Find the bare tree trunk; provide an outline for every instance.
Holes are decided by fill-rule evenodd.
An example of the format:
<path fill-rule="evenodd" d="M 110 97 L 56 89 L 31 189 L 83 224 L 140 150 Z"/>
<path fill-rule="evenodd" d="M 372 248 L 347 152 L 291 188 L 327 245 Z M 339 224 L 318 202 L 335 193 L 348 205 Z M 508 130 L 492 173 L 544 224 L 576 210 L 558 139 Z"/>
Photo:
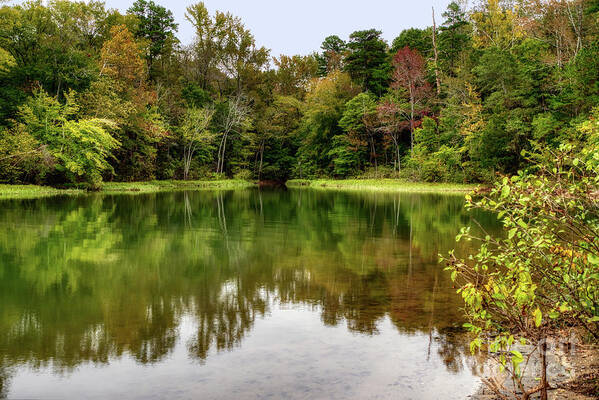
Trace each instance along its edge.
<path fill-rule="evenodd" d="M 225 154 L 226 150 L 227 134 L 226 132 L 223 136 L 222 143 L 219 156 L 219 163 L 217 166 L 217 173 L 221 173 L 221 175 L 224 171 Z"/>
<path fill-rule="evenodd" d="M 541 345 L 540 351 L 541 365 L 541 382 L 542 388 L 540 392 L 540 400 L 547 400 L 548 398 L 547 388 L 548 384 L 547 379 L 547 361 L 546 357 L 547 347 L 546 338 L 543 338 Z"/>
<path fill-rule="evenodd" d="M 188 149 L 186 147 L 188 146 L 185 146 L 184 149 L 184 170 L 183 179 L 186 180 L 187 180 L 188 176 L 190 161 L 189 160 L 190 158 L 188 153 L 189 153 Z"/>
<path fill-rule="evenodd" d="M 432 34 L 432 38 L 434 54 L 434 67 L 436 83 L 437 95 L 439 96 L 441 93 L 441 87 L 439 70 L 438 65 L 438 53 L 436 37 L 436 29 L 435 12 L 433 6 L 432 10 L 433 30 Z"/>
<path fill-rule="evenodd" d="M 574 31 L 576 35 L 577 40 L 575 54 L 574 56 L 576 56 L 582 47 L 582 12 L 580 8 L 580 5 L 576 5 L 577 10 L 575 10 L 576 14 L 575 16 L 573 12 L 569 1 L 566 2 L 567 7 L 568 17 Z"/>
<path fill-rule="evenodd" d="M 260 152 L 260 158 L 259 171 L 258 176 L 259 174 L 259 180 L 261 180 L 261 174 L 263 163 L 264 144 L 264 140 L 263 140 L 261 145 Z"/>
<path fill-rule="evenodd" d="M 226 133 L 223 133 L 220 144 L 219 144 L 217 160 L 217 165 L 216 172 L 217 174 L 220 173 L 220 169 L 222 154 L 222 150 L 224 145 L 224 141 Z"/>
<path fill-rule="evenodd" d="M 414 141 L 414 126 L 415 102 L 412 84 L 411 83 L 409 88 L 410 102 L 410 125 L 411 153 L 413 153 Z"/>
<path fill-rule="evenodd" d="M 375 173 L 375 178 L 378 178 L 378 167 L 376 151 L 374 140 L 374 138 L 371 134 L 370 138 L 371 146 L 371 160 L 372 158 L 374 159 Z"/>
<path fill-rule="evenodd" d="M 189 173 L 193 159 L 193 155 L 194 155 L 197 147 L 197 143 L 191 143 L 189 144 L 184 146 L 184 180 L 188 180 Z"/>
<path fill-rule="evenodd" d="M 394 136 L 393 135 L 393 139 L 395 147 L 397 160 L 397 170 L 399 174 L 401 171 L 400 153 L 399 148 L 398 139 Z"/>

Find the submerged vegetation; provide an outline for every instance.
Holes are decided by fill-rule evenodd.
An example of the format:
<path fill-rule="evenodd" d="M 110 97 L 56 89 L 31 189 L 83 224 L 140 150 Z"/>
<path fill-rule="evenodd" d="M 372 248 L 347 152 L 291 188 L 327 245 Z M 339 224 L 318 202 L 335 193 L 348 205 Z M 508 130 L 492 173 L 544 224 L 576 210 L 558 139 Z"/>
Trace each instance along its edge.
<path fill-rule="evenodd" d="M 356 31 L 347 38 L 325 37 L 320 50 L 308 55 L 274 55 L 257 43 L 240 18 L 222 10 L 211 14 L 202 2 L 186 7 L 185 16 L 195 29 L 194 42 L 184 46 L 177 38 L 177 27 L 171 11 L 149 0 L 135 0 L 125 15 L 98 2 L 32 1 L 0 7 L 0 182 L 57 185 L 84 183 L 96 190 L 103 181 L 131 181 L 222 178 L 268 180 L 346 178 L 399 178 L 410 181 L 467 183 L 492 182 L 498 174 L 512 174 L 530 164 L 521 152 L 532 148 L 531 140 L 554 150 L 562 143 L 585 140 L 574 129 L 599 104 L 597 7 L 596 0 L 479 0 L 469 7 L 457 0 L 431 17 L 432 27 L 406 29 L 389 44 L 376 29 Z"/>

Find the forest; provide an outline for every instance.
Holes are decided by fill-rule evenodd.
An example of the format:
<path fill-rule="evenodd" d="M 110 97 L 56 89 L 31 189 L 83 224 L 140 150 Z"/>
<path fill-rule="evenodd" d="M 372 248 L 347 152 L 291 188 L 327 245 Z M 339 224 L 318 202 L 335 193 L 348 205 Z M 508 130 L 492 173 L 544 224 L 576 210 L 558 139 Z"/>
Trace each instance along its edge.
<path fill-rule="evenodd" d="M 294 178 L 400 178 L 412 181 L 471 183 L 493 181 L 498 174 L 512 174 L 528 165 L 523 153 L 536 145 L 556 149 L 561 143 L 586 141 L 577 126 L 593 116 L 593 109 L 599 102 L 599 34 L 597 27 L 599 4 L 596 0 L 481 0 L 470 6 L 458 0 L 443 10 L 431 10 L 431 27 L 406 29 L 389 44 L 378 29 L 356 31 L 346 38 L 333 35 L 323 39 L 321 48 L 308 55 L 273 55 L 268 48 L 262 48 L 240 18 L 225 11 L 210 12 L 202 2 L 187 7 L 185 17 L 196 28 L 193 43 L 184 46 L 177 38 L 177 27 L 171 11 L 151 1 L 135 0 L 125 15 L 98 2 L 35 1 L 1 7 L 0 17 L 0 182 L 97 187 L 104 181 L 136 181 L 174 179 L 210 179 L 233 177 L 240 179 L 285 181 Z"/>

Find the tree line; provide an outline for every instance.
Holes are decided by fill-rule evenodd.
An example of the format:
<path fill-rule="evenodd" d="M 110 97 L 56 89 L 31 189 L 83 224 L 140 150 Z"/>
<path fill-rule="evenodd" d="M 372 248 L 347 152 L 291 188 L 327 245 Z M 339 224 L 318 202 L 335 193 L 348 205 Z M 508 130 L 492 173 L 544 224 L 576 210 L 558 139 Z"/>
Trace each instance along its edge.
<path fill-rule="evenodd" d="M 552 148 L 569 141 L 584 141 L 576 127 L 590 116 L 599 99 L 599 38 L 597 30 L 599 3 L 595 0 L 481 0 L 468 8 L 463 1 L 454 1 L 438 15 L 431 9 L 431 27 L 405 30 L 389 44 L 376 29 L 356 31 L 346 39 L 334 35 L 325 38 L 320 49 L 311 54 L 273 57 L 268 49 L 259 46 L 241 19 L 227 12 L 210 13 L 202 1 L 186 8 L 185 18 L 196 28 L 192 43 L 184 46 L 176 37 L 178 27 L 170 10 L 147 0 L 136 0 L 124 15 L 97 2 L 48 1 L 30 1 L 0 8 L 0 181 L 9 183 L 84 184 L 96 187 L 104 180 L 194 179 L 220 177 L 279 180 L 322 177 L 400 177 L 413 180 L 455 182 L 491 182 L 497 174 L 512 174 L 528 165 L 522 153 L 537 144 Z"/>

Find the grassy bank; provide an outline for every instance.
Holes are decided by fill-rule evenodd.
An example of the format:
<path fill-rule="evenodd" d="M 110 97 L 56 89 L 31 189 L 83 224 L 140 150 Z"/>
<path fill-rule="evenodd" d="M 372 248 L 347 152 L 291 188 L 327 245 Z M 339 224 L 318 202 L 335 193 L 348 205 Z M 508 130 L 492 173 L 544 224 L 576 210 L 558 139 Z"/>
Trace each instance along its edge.
<path fill-rule="evenodd" d="M 165 191 L 188 190 L 216 190 L 220 189 L 225 190 L 247 188 L 255 185 L 250 182 L 239 180 L 195 181 L 179 181 L 169 180 L 167 181 L 131 182 L 106 182 L 102 184 L 101 193 L 152 193 Z M 78 189 L 58 189 L 46 186 L 26 185 L 10 185 L 0 184 L 0 199 L 22 199 L 46 197 L 64 195 L 82 195 L 88 193 L 86 190 Z"/>
<path fill-rule="evenodd" d="M 306 187 L 324 189 L 331 189 L 365 191 L 410 192 L 427 192 L 464 193 L 473 190 L 477 185 L 446 184 L 434 183 L 418 183 L 392 179 L 342 180 L 324 179 L 320 180 L 292 180 L 287 182 L 288 187 Z M 248 188 L 255 186 L 252 182 L 240 180 L 193 181 L 183 181 L 167 180 L 165 181 L 133 182 L 106 182 L 102 184 L 101 193 L 151 193 L 167 191 L 188 190 L 227 190 Z M 58 189 L 46 186 L 26 185 L 0 185 L 0 199 L 6 199 L 35 198 L 62 195 L 82 195 L 89 192 L 82 189 Z"/>
<path fill-rule="evenodd" d="M 46 186 L 26 185 L 14 185 L 0 184 L 0 199 L 36 198 L 70 194 L 69 195 L 86 193 L 84 191 L 76 189 L 58 189 Z"/>
<path fill-rule="evenodd" d="M 227 190 L 232 189 L 241 189 L 255 186 L 250 182 L 242 180 L 189 181 L 163 180 L 165 181 L 133 182 L 106 182 L 102 184 L 101 192 L 110 193 L 133 192 L 149 193 L 165 191 L 188 190 L 206 190 L 223 189 Z"/>
<path fill-rule="evenodd" d="M 287 182 L 288 187 L 304 187 L 330 189 L 365 191 L 409 192 L 433 192 L 456 193 L 465 193 L 471 191 L 477 187 L 477 185 L 456 184 L 442 183 L 425 183 L 411 182 L 393 179 L 367 179 L 363 180 L 357 179 L 340 180 L 324 179 L 316 180 L 292 180 Z"/>

